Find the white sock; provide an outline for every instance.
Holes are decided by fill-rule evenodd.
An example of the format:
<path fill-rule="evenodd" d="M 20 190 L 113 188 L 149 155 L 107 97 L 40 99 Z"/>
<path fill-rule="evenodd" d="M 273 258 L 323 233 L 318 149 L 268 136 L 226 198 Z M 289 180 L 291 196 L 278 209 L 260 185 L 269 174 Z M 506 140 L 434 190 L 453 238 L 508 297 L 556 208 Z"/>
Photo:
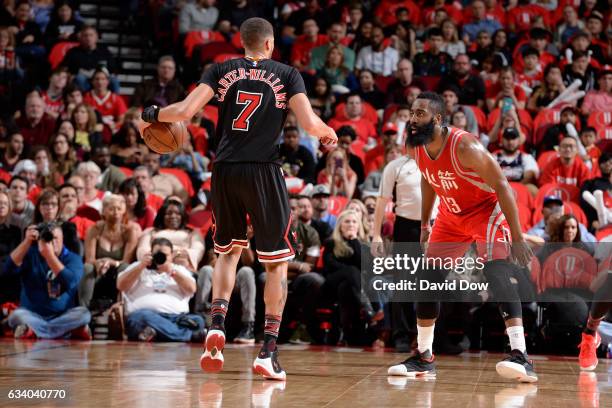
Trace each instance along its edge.
<path fill-rule="evenodd" d="M 435 323 L 431 326 L 421 326 L 417 325 L 417 344 L 419 352 L 423 353 L 428 349 L 433 355 L 433 349 L 432 349 L 434 337 L 434 333 Z"/>
<path fill-rule="evenodd" d="M 525 341 L 524 330 L 523 326 L 513 326 L 506 329 L 510 342 L 511 350 L 515 350 L 515 349 L 519 350 L 524 353 L 526 352 L 526 346 Z"/>

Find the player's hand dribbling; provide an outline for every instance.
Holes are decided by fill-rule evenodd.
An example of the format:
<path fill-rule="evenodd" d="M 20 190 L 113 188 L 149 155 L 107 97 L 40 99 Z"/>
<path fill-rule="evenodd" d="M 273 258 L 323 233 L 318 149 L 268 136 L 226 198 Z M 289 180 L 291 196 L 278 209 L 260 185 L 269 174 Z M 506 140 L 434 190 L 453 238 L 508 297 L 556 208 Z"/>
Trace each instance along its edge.
<path fill-rule="evenodd" d="M 327 146 L 333 146 L 337 144 L 338 139 L 335 131 L 331 127 L 327 127 L 326 132 L 327 130 L 327 134 L 326 134 L 319 139 L 322 145 Z"/>
<path fill-rule="evenodd" d="M 511 247 L 511 255 L 512 261 L 521 267 L 526 267 L 530 263 L 533 253 L 527 242 L 523 240 L 515 241 L 513 240 Z"/>

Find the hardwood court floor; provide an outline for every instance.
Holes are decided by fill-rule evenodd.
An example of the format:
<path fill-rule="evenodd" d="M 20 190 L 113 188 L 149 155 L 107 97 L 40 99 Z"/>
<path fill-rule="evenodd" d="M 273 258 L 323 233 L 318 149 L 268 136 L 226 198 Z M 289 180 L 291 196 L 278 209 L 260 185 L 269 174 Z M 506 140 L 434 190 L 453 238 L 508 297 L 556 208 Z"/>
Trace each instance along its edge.
<path fill-rule="evenodd" d="M 225 351 L 225 369 L 221 374 L 209 375 L 201 372 L 198 364 L 201 348 L 195 345 L 170 343 L 146 344 L 96 341 L 91 343 L 63 341 L 18 342 L 11 340 L 0 340 L 0 407 L 120 407 L 124 408 L 235 407 L 371 407 L 494 407 L 499 408 L 534 407 L 612 407 L 612 365 L 602 359 L 595 373 L 580 375 L 576 358 L 563 358 L 533 356 L 540 379 L 538 385 L 521 385 L 499 378 L 493 367 L 502 355 L 483 353 L 466 353 L 457 357 L 439 356 L 437 380 L 414 380 L 386 376 L 387 365 L 404 359 L 401 355 L 389 352 L 342 348 L 322 348 L 289 345 L 281 346 L 281 362 L 289 374 L 286 383 L 264 381 L 251 373 L 250 367 L 258 346 L 228 346 Z M 65 399 L 8 399 L 9 390 L 34 390 L 39 389 L 65 390 Z"/>

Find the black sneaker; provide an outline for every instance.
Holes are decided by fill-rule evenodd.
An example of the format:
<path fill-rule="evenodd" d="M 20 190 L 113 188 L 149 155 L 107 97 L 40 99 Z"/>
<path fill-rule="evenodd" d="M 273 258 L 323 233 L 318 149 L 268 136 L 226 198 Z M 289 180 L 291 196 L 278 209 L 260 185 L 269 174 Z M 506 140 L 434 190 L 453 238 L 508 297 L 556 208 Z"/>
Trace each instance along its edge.
<path fill-rule="evenodd" d="M 262 375 L 266 379 L 270 379 L 283 381 L 286 380 L 286 373 L 281 367 L 278 361 L 278 350 L 271 352 L 262 349 L 258 354 L 253 364 L 253 372 Z"/>
<path fill-rule="evenodd" d="M 254 344 L 255 340 L 254 329 L 254 322 L 246 322 L 237 336 L 234 340 L 234 343 L 245 344 Z"/>
<path fill-rule="evenodd" d="M 149 326 L 147 326 L 139 333 L 138 338 L 139 341 L 148 342 L 150 342 L 154 340 L 156 336 L 156 330 Z"/>
<path fill-rule="evenodd" d="M 511 351 L 510 355 L 496 365 L 496 370 L 499 375 L 505 378 L 518 380 L 519 382 L 532 383 L 539 381 L 534 369 L 532 361 L 527 359 L 527 354 L 516 349 Z"/>
<path fill-rule="evenodd" d="M 417 350 L 415 350 L 414 354 L 401 363 L 390 367 L 388 370 L 388 375 L 412 377 L 420 377 L 435 378 L 436 374 L 435 369 L 435 359 L 429 349 L 422 353 Z"/>

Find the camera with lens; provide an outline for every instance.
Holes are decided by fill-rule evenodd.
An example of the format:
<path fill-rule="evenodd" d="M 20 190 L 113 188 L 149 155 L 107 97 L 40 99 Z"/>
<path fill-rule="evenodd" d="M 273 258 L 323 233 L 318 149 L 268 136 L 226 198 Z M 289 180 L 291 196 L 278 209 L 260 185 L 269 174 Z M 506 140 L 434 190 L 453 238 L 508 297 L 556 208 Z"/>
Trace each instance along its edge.
<path fill-rule="evenodd" d="M 45 242 L 52 242 L 54 237 L 53 234 L 53 230 L 55 227 L 53 224 L 49 223 L 44 223 L 44 222 L 37 225 L 36 228 L 39 234 L 39 240 L 41 240 Z"/>
<path fill-rule="evenodd" d="M 167 259 L 167 255 L 160 251 L 156 252 L 152 255 L 152 260 L 150 268 L 154 270 L 158 268 L 160 266 L 166 263 Z"/>

